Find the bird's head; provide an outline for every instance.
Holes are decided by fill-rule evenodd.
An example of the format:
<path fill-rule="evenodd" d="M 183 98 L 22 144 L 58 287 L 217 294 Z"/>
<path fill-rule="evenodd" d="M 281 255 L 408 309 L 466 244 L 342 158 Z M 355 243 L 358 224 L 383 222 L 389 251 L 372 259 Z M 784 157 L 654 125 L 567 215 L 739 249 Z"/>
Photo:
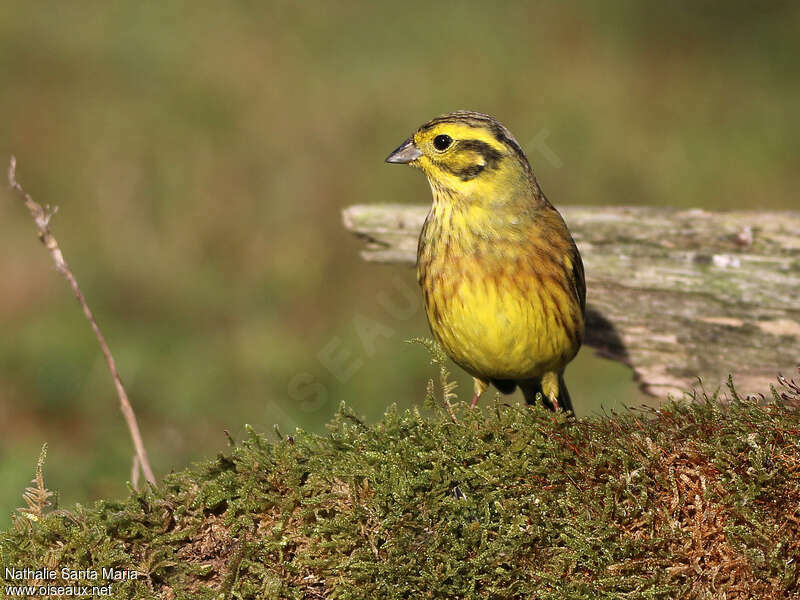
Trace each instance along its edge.
<path fill-rule="evenodd" d="M 525 188 L 529 190 L 534 181 L 529 164 L 519 144 L 510 132 L 494 118 L 484 114 L 466 111 L 458 111 L 437 117 L 422 126 L 386 158 L 386 162 L 413 165 L 424 172 L 435 191 L 445 190 L 461 197 L 478 195 L 500 187 L 507 190 Z"/>

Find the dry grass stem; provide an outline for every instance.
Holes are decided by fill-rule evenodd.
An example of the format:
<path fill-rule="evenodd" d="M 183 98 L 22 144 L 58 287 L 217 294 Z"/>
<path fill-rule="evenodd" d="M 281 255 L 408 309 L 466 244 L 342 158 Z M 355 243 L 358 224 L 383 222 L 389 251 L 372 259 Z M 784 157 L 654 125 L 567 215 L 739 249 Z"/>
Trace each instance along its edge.
<path fill-rule="evenodd" d="M 137 459 L 147 481 L 155 485 L 156 481 L 149 463 L 134 411 L 130 403 L 123 385 L 112 354 L 79 286 L 64 257 L 49 227 L 50 220 L 56 211 L 35 202 L 16 180 L 16 158 L 12 155 L 8 172 L 9 184 L 23 199 L 37 227 L 39 238 L 49 251 L 58 271 L 67 279 L 83 311 L 95 334 L 113 379 L 124 417 L 134 444 Z"/>

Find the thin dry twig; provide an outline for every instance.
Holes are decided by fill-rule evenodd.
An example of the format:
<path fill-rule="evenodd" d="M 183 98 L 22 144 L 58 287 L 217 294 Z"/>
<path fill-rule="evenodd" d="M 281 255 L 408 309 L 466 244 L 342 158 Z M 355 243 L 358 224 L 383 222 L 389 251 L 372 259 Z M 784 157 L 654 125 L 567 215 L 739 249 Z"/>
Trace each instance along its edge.
<path fill-rule="evenodd" d="M 37 227 L 39 238 L 51 254 L 57 269 L 67 280 L 95 334 L 112 376 L 120 403 L 120 407 L 126 421 L 135 448 L 136 456 L 147 481 L 155 485 L 156 481 L 149 463 L 136 418 L 123 385 L 114 359 L 102 333 L 96 322 L 84 296 L 59 247 L 49 227 L 49 222 L 57 210 L 43 207 L 39 203 L 35 202 L 16 180 L 16 158 L 12 155 L 8 172 L 9 184 L 23 199 Z"/>

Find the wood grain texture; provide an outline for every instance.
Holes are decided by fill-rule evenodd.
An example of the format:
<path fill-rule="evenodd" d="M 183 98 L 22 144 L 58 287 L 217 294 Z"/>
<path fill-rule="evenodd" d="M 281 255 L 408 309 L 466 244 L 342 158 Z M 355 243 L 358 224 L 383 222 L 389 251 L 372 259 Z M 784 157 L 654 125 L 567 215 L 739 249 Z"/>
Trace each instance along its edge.
<path fill-rule="evenodd" d="M 739 393 L 757 393 L 768 389 L 778 372 L 792 375 L 800 362 L 800 212 L 716 212 L 640 207 L 559 207 L 582 253 L 586 269 L 588 310 L 586 343 L 604 356 L 631 365 L 644 392 L 659 396 L 686 391 L 701 379 L 706 390 L 712 391 L 733 373 Z M 343 210 L 344 226 L 366 241 L 361 255 L 367 261 L 414 264 L 417 239 L 429 207 L 425 206 L 391 205 L 357 205 Z"/>

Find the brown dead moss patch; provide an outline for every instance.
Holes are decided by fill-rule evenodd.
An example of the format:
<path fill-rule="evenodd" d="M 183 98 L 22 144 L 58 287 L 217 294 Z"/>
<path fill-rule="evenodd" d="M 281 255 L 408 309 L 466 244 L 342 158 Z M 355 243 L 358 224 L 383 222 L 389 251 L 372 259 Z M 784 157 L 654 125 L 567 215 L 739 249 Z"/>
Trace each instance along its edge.
<path fill-rule="evenodd" d="M 720 473 L 701 452 L 677 452 L 664 458 L 660 467 L 667 472 L 673 488 L 660 490 L 661 497 L 656 501 L 660 507 L 661 527 L 674 529 L 685 534 L 674 539 L 668 550 L 674 564 L 667 568 L 668 574 L 684 588 L 686 598 L 704 598 L 711 594 L 731 600 L 758 597 L 767 598 L 778 592 L 766 582 L 759 580 L 754 574 L 751 558 L 732 546 L 725 533 L 726 527 L 735 523 L 736 514 L 724 503 L 727 495 L 720 480 Z"/>

